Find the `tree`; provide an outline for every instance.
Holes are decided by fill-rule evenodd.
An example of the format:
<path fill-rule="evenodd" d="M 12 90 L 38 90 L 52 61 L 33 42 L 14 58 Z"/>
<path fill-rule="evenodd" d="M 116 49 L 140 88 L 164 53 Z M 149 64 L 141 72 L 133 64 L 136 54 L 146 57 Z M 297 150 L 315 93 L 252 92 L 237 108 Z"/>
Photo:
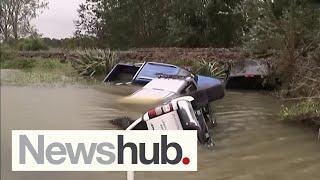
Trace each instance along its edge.
<path fill-rule="evenodd" d="M 315 96 L 319 97 L 319 87 L 320 75 L 319 71 L 320 43 L 320 9 L 308 0 L 248 0 L 244 0 L 239 9 L 246 23 L 243 30 L 244 34 L 244 44 L 249 48 L 257 52 L 267 53 L 271 52 L 278 57 L 277 61 L 273 61 L 273 73 L 281 79 L 284 94 L 292 96 Z"/>
<path fill-rule="evenodd" d="M 113 48 L 143 47 L 162 46 L 202 47 L 209 46 L 231 46 L 236 36 L 236 29 L 239 28 L 240 17 L 232 13 L 232 9 L 240 2 L 236 0 L 148 0 L 85 0 L 87 1 L 79 6 L 79 19 L 76 23 L 77 29 L 76 34 L 96 37 L 105 46 Z"/>
<path fill-rule="evenodd" d="M 258 0 L 245 0 L 242 4 L 242 15 L 246 22 L 244 33 L 244 40 L 246 45 L 252 49 L 259 49 L 263 51 L 270 49 L 281 50 L 287 57 L 287 61 L 288 69 L 293 69 L 288 66 L 295 65 L 295 61 L 299 56 L 303 55 L 309 51 L 315 49 L 320 41 L 320 10 L 313 7 L 308 0 L 266 0 L 262 1 Z"/>
<path fill-rule="evenodd" d="M 208 24 L 207 37 L 209 45 L 214 46 L 224 47 L 228 47 L 239 44 L 239 38 L 238 30 L 242 27 L 243 23 L 242 17 L 237 14 L 233 13 L 233 10 L 242 2 L 238 0 L 214 0 L 216 1 L 211 1 L 206 9 L 206 13 L 208 18 Z"/>
<path fill-rule="evenodd" d="M 210 46 L 217 47 L 230 47 L 233 43 L 237 41 L 237 30 L 241 25 L 241 16 L 233 14 L 233 8 L 237 6 L 240 2 L 239 0 L 200 0 L 196 1 L 192 0 L 176 0 L 171 2 L 171 11 L 169 29 L 169 43 L 177 46 L 200 47 L 206 47 Z"/>
<path fill-rule="evenodd" d="M 47 7 L 48 3 L 42 0 L 1 0 L 0 9 L 0 29 L 2 37 L 1 37 L 4 41 L 8 41 L 11 38 L 18 40 L 20 36 L 25 36 L 35 31 L 31 24 L 30 25 L 31 20 L 35 18 L 38 14 L 42 10 Z"/>
<path fill-rule="evenodd" d="M 169 44 L 175 46 L 188 46 L 186 47 L 206 46 L 206 40 L 205 36 L 207 28 L 207 17 L 205 11 L 210 1 L 202 0 L 197 1 L 191 0 L 176 0 L 171 2 L 170 7 L 169 25 L 168 30 L 169 35 L 167 40 Z"/>
<path fill-rule="evenodd" d="M 11 4 L 7 1 L 5 0 L 0 2 L 0 40 L 8 41 L 10 34 L 11 29 L 10 22 L 10 18 L 11 10 L 10 6 Z"/>
<path fill-rule="evenodd" d="M 103 3 L 101 0 L 97 1 L 98 0 L 86 0 L 85 3 L 80 4 L 78 11 L 77 9 L 79 18 L 76 22 L 75 20 L 76 30 L 75 35 L 78 36 L 82 36 L 86 35 L 87 36 L 97 36 L 99 30 L 99 24 L 101 23 L 102 19 L 102 14 L 104 10 Z"/>
<path fill-rule="evenodd" d="M 77 29 L 76 34 L 77 36 L 84 35 L 93 36 L 104 42 L 104 43 L 111 47 L 118 48 L 124 48 L 132 46 L 151 46 L 155 44 L 161 44 L 162 40 L 166 35 L 167 19 L 167 11 L 166 7 L 170 0 L 161 0 L 157 1 L 149 0 L 88 0 L 83 4 L 81 4 L 78 11 L 79 15 L 79 19 L 76 23 Z"/>

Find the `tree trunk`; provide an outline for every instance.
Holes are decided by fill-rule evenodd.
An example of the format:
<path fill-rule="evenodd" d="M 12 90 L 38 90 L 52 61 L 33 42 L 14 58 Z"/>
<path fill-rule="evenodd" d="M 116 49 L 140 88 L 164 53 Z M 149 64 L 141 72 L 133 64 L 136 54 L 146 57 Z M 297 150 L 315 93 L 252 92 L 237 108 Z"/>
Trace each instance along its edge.
<path fill-rule="evenodd" d="M 12 19 L 14 19 L 12 23 L 13 23 L 12 26 L 14 39 L 17 40 L 18 40 L 18 15 L 19 13 L 17 8 L 16 11 L 14 14 L 14 18 Z"/>
<path fill-rule="evenodd" d="M 7 29 L 5 29 L 3 30 L 4 42 L 8 42 L 9 40 L 9 34 Z"/>
<path fill-rule="evenodd" d="M 14 39 L 17 40 L 18 40 L 18 26 L 16 25 L 13 26 Z"/>

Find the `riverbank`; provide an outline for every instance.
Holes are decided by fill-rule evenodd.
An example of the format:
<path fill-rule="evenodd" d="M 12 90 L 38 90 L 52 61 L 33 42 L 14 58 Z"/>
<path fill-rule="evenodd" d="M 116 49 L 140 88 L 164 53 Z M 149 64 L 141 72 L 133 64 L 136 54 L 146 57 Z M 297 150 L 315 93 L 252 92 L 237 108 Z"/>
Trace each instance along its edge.
<path fill-rule="evenodd" d="M 24 59 L 14 56 L 5 59 L 1 59 L 0 63 L 1 75 L 1 84 L 24 85 L 49 86 L 81 85 L 97 85 L 99 81 L 93 78 L 85 78 L 79 75 L 75 69 L 72 66 L 70 62 L 61 61 L 60 59 L 35 57 L 33 58 L 24 58 Z"/>
<path fill-rule="evenodd" d="M 282 106 L 280 114 L 281 119 L 288 122 L 296 122 L 314 126 L 319 129 L 319 134 L 320 132 L 320 101 L 318 100 L 309 99 L 307 100 L 301 101 L 288 106 Z"/>
<path fill-rule="evenodd" d="M 26 60 L 10 59 L 1 61 L 1 83 L 7 83 L 24 85 L 33 84 L 45 84 L 68 83 L 74 83 L 77 78 L 76 77 L 72 69 L 69 64 L 62 64 L 59 60 L 55 59 L 47 59 L 35 58 L 31 58 Z"/>

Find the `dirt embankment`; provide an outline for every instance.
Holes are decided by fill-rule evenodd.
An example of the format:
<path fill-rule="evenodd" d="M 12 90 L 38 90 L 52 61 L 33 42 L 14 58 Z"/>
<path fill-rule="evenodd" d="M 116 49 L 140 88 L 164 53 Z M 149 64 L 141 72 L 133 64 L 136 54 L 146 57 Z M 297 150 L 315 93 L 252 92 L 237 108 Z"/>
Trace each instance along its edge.
<path fill-rule="evenodd" d="M 118 55 L 120 60 L 131 61 L 148 61 L 173 62 L 179 60 L 201 60 L 203 59 L 207 61 L 234 61 L 243 60 L 249 58 L 250 54 L 242 49 L 236 49 L 214 48 L 140 48 L 136 49 L 132 49 L 127 51 L 120 51 Z"/>
<path fill-rule="evenodd" d="M 203 59 L 207 61 L 241 61 L 246 59 L 257 58 L 248 52 L 240 48 L 233 48 L 229 49 L 223 48 L 138 48 L 134 49 L 130 49 L 126 51 L 116 51 L 117 55 L 120 61 L 129 62 L 155 61 L 164 62 L 169 62 L 182 61 L 186 60 L 191 61 L 201 60 Z M 44 58 L 57 58 L 63 60 L 72 59 L 72 57 L 76 58 L 79 52 L 75 51 L 52 50 L 50 51 L 35 51 L 37 52 L 29 51 L 30 52 L 23 51 L 19 51 L 15 53 L 20 57 L 27 58 L 39 57 Z"/>

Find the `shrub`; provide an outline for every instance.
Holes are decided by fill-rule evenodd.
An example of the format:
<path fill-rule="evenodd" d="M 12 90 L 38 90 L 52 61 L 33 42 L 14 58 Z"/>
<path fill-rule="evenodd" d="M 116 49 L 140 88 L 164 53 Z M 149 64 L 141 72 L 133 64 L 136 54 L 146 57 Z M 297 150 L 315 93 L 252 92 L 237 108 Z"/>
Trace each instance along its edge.
<path fill-rule="evenodd" d="M 15 58 L 13 53 L 12 52 L 11 48 L 7 45 L 3 43 L 1 44 L 0 45 L 0 66 L 2 69 L 4 64 L 5 65 L 4 63 L 9 60 L 11 60 Z"/>
<path fill-rule="evenodd" d="M 92 50 L 79 51 L 79 58 L 72 61 L 72 63 L 73 67 L 77 70 L 80 75 L 87 76 L 92 76 L 95 74 L 99 74 L 97 75 L 104 73 L 104 74 L 108 72 L 116 65 L 118 61 L 115 53 L 109 50 L 94 49 L 90 49 Z"/>
<path fill-rule="evenodd" d="M 43 40 L 38 37 L 28 37 L 28 38 L 21 40 L 18 44 L 18 48 L 19 50 L 28 51 L 35 51 L 44 50 L 48 50 L 48 46 L 45 44 Z"/>
<path fill-rule="evenodd" d="M 229 68 L 230 64 L 229 63 L 221 62 L 210 62 L 203 59 L 199 61 L 200 60 L 185 60 L 179 59 L 181 60 L 175 60 L 170 62 L 172 63 L 189 70 L 194 73 L 197 74 L 205 76 L 210 76 L 225 80 L 228 78 L 229 74 Z"/>
<path fill-rule="evenodd" d="M 196 68 L 198 65 L 198 68 L 196 72 L 197 73 L 201 75 L 211 76 L 216 77 L 222 79 L 224 79 L 226 77 L 226 73 L 225 68 L 221 66 L 222 65 L 217 62 L 210 62 L 203 60 L 201 61 L 196 63 Z"/>

